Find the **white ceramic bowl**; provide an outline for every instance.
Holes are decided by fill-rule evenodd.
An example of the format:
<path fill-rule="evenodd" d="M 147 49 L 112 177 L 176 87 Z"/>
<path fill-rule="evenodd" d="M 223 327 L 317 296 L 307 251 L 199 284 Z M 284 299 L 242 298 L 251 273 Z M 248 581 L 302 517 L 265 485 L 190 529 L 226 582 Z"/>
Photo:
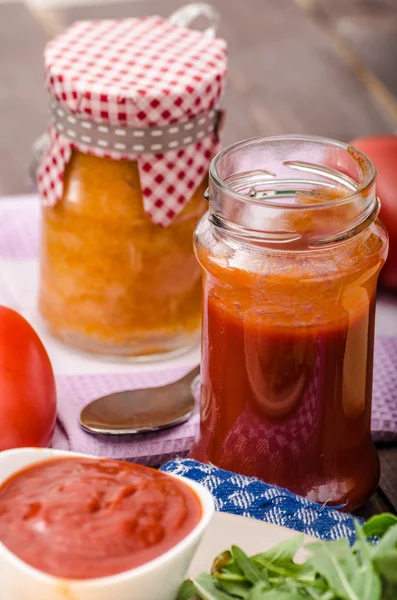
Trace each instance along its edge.
<path fill-rule="evenodd" d="M 180 585 L 186 575 L 190 563 L 203 534 L 213 515 L 214 507 L 212 496 L 206 489 L 192 481 L 184 479 L 185 483 L 196 492 L 202 504 L 203 514 L 199 523 L 185 538 L 161 556 L 141 566 L 123 573 L 102 578 L 83 580 L 60 579 L 42 572 L 30 566 L 16 556 L 0 543 L 0 600 L 174 600 Z M 83 456 L 78 454 L 48 449 L 17 449 L 0 452 L 0 484 L 16 472 L 34 463 L 51 458 L 67 456 Z"/>

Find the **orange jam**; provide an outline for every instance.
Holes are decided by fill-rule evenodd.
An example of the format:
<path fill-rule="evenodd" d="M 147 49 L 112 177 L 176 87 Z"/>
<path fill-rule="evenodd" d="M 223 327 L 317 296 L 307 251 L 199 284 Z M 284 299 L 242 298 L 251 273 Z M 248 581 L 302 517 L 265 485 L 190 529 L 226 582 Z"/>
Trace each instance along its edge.
<path fill-rule="evenodd" d="M 152 222 L 144 211 L 137 164 L 135 161 L 116 161 L 84 154 L 76 151 L 66 167 L 62 200 L 54 206 L 43 208 L 40 309 L 51 332 L 66 343 L 94 353 L 131 356 L 153 355 L 178 352 L 196 344 L 200 323 L 201 285 L 200 269 L 194 257 L 192 239 L 195 226 L 208 207 L 203 196 L 207 183 L 206 178 L 181 213 L 169 227 L 162 228 Z"/>

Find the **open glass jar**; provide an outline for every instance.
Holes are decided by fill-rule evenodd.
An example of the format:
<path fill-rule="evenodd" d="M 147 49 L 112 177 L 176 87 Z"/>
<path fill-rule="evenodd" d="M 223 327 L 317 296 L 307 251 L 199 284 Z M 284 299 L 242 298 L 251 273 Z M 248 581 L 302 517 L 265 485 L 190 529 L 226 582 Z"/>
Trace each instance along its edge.
<path fill-rule="evenodd" d="M 218 149 L 222 113 L 219 109 L 226 73 L 226 43 L 213 35 L 217 14 L 207 5 L 191 5 L 177 12 L 168 21 L 157 16 L 135 19 L 78 22 L 48 44 L 45 53 L 46 82 L 50 97 L 50 119 L 47 145 L 39 170 L 38 183 L 43 205 L 40 298 L 40 309 L 50 331 L 64 342 L 92 353 L 141 359 L 166 356 L 185 351 L 198 343 L 201 311 L 201 274 L 194 255 L 192 240 L 195 225 L 207 208 L 204 198 L 209 164 Z M 212 24 L 204 33 L 187 27 L 202 11 Z"/>
<path fill-rule="evenodd" d="M 324 139 L 299 136 L 249 140 L 223 150 L 213 161 L 210 169 L 209 212 L 197 226 L 195 244 L 204 279 L 201 391 L 201 429 L 199 438 L 191 453 L 194 458 L 283 486 L 312 500 L 354 508 L 370 496 L 379 481 L 379 463 L 370 433 L 376 284 L 378 275 L 387 255 L 387 233 L 378 219 L 379 205 L 375 192 L 376 169 L 367 157 L 342 143 Z"/>

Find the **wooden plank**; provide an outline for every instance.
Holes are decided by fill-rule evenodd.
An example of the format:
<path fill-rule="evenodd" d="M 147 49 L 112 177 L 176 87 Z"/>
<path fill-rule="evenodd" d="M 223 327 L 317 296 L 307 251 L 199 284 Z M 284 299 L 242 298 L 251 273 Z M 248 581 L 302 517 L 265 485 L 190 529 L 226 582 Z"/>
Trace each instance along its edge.
<path fill-rule="evenodd" d="M 37 136 L 41 134 L 46 126 L 47 98 L 43 81 L 43 48 L 48 38 L 23 3 L 0 5 L 0 116 L 1 124 L 0 147 L 0 194 L 25 193 L 28 188 L 28 170 L 31 159 L 32 145 Z"/>
<path fill-rule="evenodd" d="M 267 0 L 265 5 L 262 0 L 251 0 L 249 11 L 245 2 L 231 2 L 227 0 L 212 0 L 222 15 L 220 34 L 228 40 L 230 59 L 229 85 L 224 101 L 228 112 L 224 140 L 227 144 L 243 138 L 258 135 L 273 135 L 291 132 L 297 133 L 304 132 L 348 140 L 356 136 L 390 132 L 393 125 L 389 118 L 383 114 L 366 87 L 354 76 L 335 49 L 333 41 L 327 37 L 313 19 L 291 0 Z M 52 13 L 63 27 L 75 20 L 85 18 L 119 17 L 159 13 L 166 16 L 181 3 L 176 0 L 147 0 L 131 3 L 122 3 L 105 6 L 71 7 L 57 10 Z"/>
<path fill-rule="evenodd" d="M 397 2 L 393 0 L 378 0 L 374 1 L 356 0 L 318 0 L 319 4 L 327 14 L 334 28 L 346 41 L 363 61 L 397 98 L 397 75 L 395 67 L 397 60 Z"/>
<path fill-rule="evenodd" d="M 356 515 L 367 519 L 373 515 L 385 512 L 392 512 L 397 514 L 397 445 L 380 445 L 378 449 L 381 466 L 381 476 L 379 488 L 372 498 L 355 512 Z"/>
<path fill-rule="evenodd" d="M 381 476 L 379 488 L 372 498 L 355 512 L 356 515 L 367 519 L 373 515 L 385 512 L 392 512 L 397 514 L 397 445 L 379 445 L 378 449 L 381 466 Z"/>
<path fill-rule="evenodd" d="M 172 12 L 180 8 L 181 4 L 180 0 L 134 0 L 134 2 L 116 0 L 105 3 L 100 2 L 86 5 L 64 6 L 57 8 L 55 6 L 41 8 L 38 6 L 34 9 L 40 17 L 42 21 L 48 24 L 49 32 L 53 35 L 60 32 L 77 20 L 86 19 L 107 19 L 118 18 L 141 17 L 145 16 L 149 14 L 154 14 L 166 17 Z"/>
<path fill-rule="evenodd" d="M 389 10 L 395 9 L 397 4 L 396 0 L 310 0 L 309 4 L 316 4 L 324 9 L 328 13 L 337 18 L 343 17 L 347 14 L 354 14 L 359 15 L 366 14 L 377 15 L 386 13 Z"/>
<path fill-rule="evenodd" d="M 340 55 L 371 94 L 385 114 L 391 119 L 395 130 L 397 126 L 397 116 L 396 81 L 393 67 L 396 56 L 396 20 L 395 13 L 397 4 L 395 0 L 373 0 L 369 2 L 365 0 L 347 0 L 346 7 L 338 0 L 334 3 L 329 0 L 294 0 L 299 4 L 313 17 L 321 28 L 332 38 Z M 350 17 L 340 17 L 343 5 L 345 12 L 355 6 L 355 14 Z"/>
<path fill-rule="evenodd" d="M 382 491 L 379 488 L 370 500 L 369 500 L 354 513 L 357 516 L 365 519 L 366 520 L 372 516 L 381 513 L 386 512 L 390 512 L 391 508 L 389 504 L 384 499 Z"/>

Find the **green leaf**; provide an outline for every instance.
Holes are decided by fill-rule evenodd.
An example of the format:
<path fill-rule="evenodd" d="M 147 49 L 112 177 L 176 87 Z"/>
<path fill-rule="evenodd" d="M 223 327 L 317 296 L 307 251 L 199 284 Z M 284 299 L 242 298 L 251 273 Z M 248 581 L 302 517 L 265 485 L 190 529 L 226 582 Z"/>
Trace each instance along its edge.
<path fill-rule="evenodd" d="M 326 542 L 320 542 L 307 545 L 307 549 L 312 553 L 311 560 L 313 565 L 326 581 L 331 589 L 337 597 L 343 600 L 363 600 L 357 594 L 352 586 L 351 581 L 353 575 L 358 568 L 358 564 L 346 539 L 336 540 L 338 541 Z"/>
<path fill-rule="evenodd" d="M 355 600 L 397 600 L 397 518 L 392 515 L 386 514 L 372 519 L 362 528 L 356 522 L 356 542 L 352 549 L 346 539 L 328 542 L 318 542 L 304 546 L 310 553 L 309 559 L 303 564 L 294 563 L 295 555 L 303 545 L 304 535 L 299 535 L 278 545 L 270 550 L 249 558 L 242 549 L 232 546 L 232 552 L 224 552 L 213 562 L 214 575 L 202 574 L 193 581 L 186 581 L 180 589 L 177 600 Z M 366 538 L 376 536 L 381 538 L 377 545 L 368 542 Z"/>
<path fill-rule="evenodd" d="M 227 593 L 220 590 L 216 581 L 210 574 L 206 574 L 204 573 L 195 578 L 193 582 L 197 593 L 202 600 L 230 600 L 231 596 Z"/>
<path fill-rule="evenodd" d="M 373 552 L 373 556 L 376 556 L 386 550 L 393 549 L 397 549 L 397 525 L 395 525 L 388 529 L 388 530 L 384 535 L 380 541 L 378 545 L 375 546 Z"/>
<path fill-rule="evenodd" d="M 248 600 L 304 600 L 305 598 L 309 598 L 309 596 L 300 594 L 300 592 L 291 590 L 276 589 L 268 591 L 259 589 L 258 589 L 257 595 L 254 595 L 254 589 L 251 593 L 252 595 L 248 597 Z"/>
<path fill-rule="evenodd" d="M 397 516 L 390 513 L 385 513 L 380 515 L 376 515 L 370 518 L 366 524 L 362 527 L 363 535 L 370 538 L 377 537 L 381 538 L 392 526 L 397 524 Z"/>
<path fill-rule="evenodd" d="M 397 584 L 397 549 L 388 549 L 376 554 L 374 558 L 374 563 L 377 569 L 380 574 L 386 581 L 390 583 Z"/>
<path fill-rule="evenodd" d="M 248 581 L 254 584 L 259 582 L 263 582 L 267 583 L 268 579 L 266 571 L 261 571 L 251 559 L 245 554 L 243 550 L 236 546 L 232 546 L 232 555 L 238 566 L 244 574 Z"/>
<path fill-rule="evenodd" d="M 304 543 L 304 534 L 298 534 L 290 539 L 282 542 L 265 552 L 254 556 L 252 560 L 256 561 L 264 558 L 267 564 L 269 563 L 282 563 L 292 561 L 295 557 L 297 553 Z"/>
<path fill-rule="evenodd" d="M 353 575 L 351 582 L 352 587 L 357 595 L 362 600 L 381 600 L 381 581 L 378 573 L 376 572 L 372 561 L 371 548 L 367 542 L 362 529 L 357 522 L 355 523 L 357 542 L 355 547 L 358 552 L 357 558 L 360 564 L 359 569 Z"/>
<path fill-rule="evenodd" d="M 297 564 L 293 562 L 281 561 L 277 563 L 267 562 L 263 554 L 259 557 L 256 557 L 256 563 L 267 569 L 269 578 L 270 580 L 274 574 L 284 578 L 289 578 L 303 582 L 312 583 L 315 578 L 315 573 L 309 561 L 303 564 Z"/>
<path fill-rule="evenodd" d="M 247 599 L 248 600 L 303 600 L 305 597 L 295 591 L 288 589 L 277 589 L 269 590 L 261 583 L 257 583 L 252 589 Z"/>
<path fill-rule="evenodd" d="M 382 600 L 396 600 L 397 596 L 397 584 L 389 583 L 384 581 L 383 583 L 382 596 Z"/>
<path fill-rule="evenodd" d="M 327 590 L 319 591 L 316 589 L 312 587 L 307 587 L 306 589 L 307 593 L 307 597 L 311 599 L 312 600 L 340 600 L 329 588 L 327 585 Z"/>
<path fill-rule="evenodd" d="M 190 600 L 194 598 L 197 598 L 197 594 L 196 589 L 194 583 L 190 580 L 186 580 L 181 586 L 177 597 L 176 600 Z"/>
<path fill-rule="evenodd" d="M 268 590 L 266 584 L 259 582 L 261 583 L 256 584 L 251 590 L 247 598 L 247 600 L 262 600 L 264 595 Z"/>
<path fill-rule="evenodd" d="M 217 580 L 221 581 L 232 582 L 245 582 L 247 581 L 246 577 L 242 574 L 241 575 L 229 570 L 225 568 L 224 568 L 221 573 L 216 573 L 212 575 L 217 578 Z"/>
<path fill-rule="evenodd" d="M 246 599 L 249 595 L 249 593 L 252 588 L 252 584 L 246 581 L 238 583 L 237 582 L 220 580 L 218 577 L 217 579 L 219 583 L 220 589 L 226 592 L 231 596 L 238 598 Z"/>

